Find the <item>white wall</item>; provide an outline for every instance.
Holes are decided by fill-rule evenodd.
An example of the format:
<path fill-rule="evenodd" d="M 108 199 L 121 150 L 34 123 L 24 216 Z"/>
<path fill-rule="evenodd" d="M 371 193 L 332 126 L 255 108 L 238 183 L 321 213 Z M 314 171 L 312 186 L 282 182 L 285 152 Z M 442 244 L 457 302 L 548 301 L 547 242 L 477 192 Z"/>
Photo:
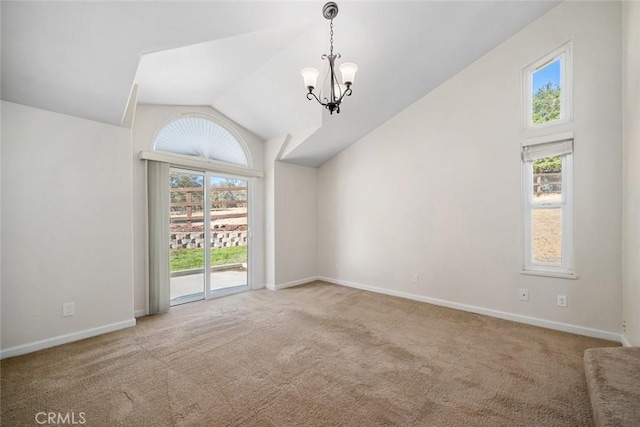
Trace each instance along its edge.
<path fill-rule="evenodd" d="M 128 129 L 46 111 L 3 101 L 2 106 L 2 316 L 1 346 L 3 358 L 135 324 L 133 317 L 133 277 L 132 248 L 131 135 Z M 74 302 L 76 315 L 62 318 L 62 304 L 66 302 Z"/>
<path fill-rule="evenodd" d="M 3 178 L 2 169 L 2 155 L 3 151 L 2 140 L 3 131 L 2 126 L 2 111 L 3 105 L 0 101 L 0 336 L 1 338 L 2 326 L 2 318 L 1 314 L 2 302 L 2 264 L 3 260 L 2 251 L 2 246 L 1 242 L 2 238 L 2 211 L 3 213 L 2 204 L 2 176 Z M 0 349 L 3 347 L 0 341 Z"/>
<path fill-rule="evenodd" d="M 144 315 L 148 308 L 148 292 L 146 264 L 146 191 L 144 162 L 138 158 L 140 151 L 152 151 L 156 134 L 164 124 L 173 119 L 186 115 L 198 115 L 202 117 L 207 117 L 222 123 L 236 132 L 247 146 L 251 160 L 250 168 L 262 170 L 264 163 L 264 142 L 259 138 L 244 128 L 212 108 L 205 106 L 178 106 L 138 105 L 135 115 L 133 129 L 133 150 L 131 154 L 133 165 L 133 193 L 134 201 L 133 206 L 134 228 L 134 280 L 135 310 L 136 316 Z M 265 281 L 264 262 L 264 180 L 256 178 L 251 197 L 253 220 L 257 226 L 253 228 L 251 276 L 250 280 L 255 288 L 264 287 Z"/>
<path fill-rule="evenodd" d="M 621 331 L 621 54 L 621 4 L 610 2 L 564 2 L 321 167 L 318 179 L 318 238 L 320 275 L 351 286 L 368 286 L 384 292 L 407 295 L 510 318 L 612 338 Z M 520 142 L 524 138 L 570 130 L 575 132 L 575 261 L 578 280 L 521 275 L 522 222 Z M 521 132 L 521 69 L 572 39 L 573 43 L 574 77 L 574 119 L 570 124 L 550 127 L 537 132 Z M 568 295 L 567 308 L 556 307 L 556 294 Z M 530 302 L 518 301 L 518 289 L 529 288 Z M 419 274 L 419 284 L 411 284 L 412 274 Z"/>
<path fill-rule="evenodd" d="M 273 138 L 265 142 L 264 157 L 264 169 L 265 225 L 265 285 L 270 289 L 275 289 L 276 283 L 275 275 L 276 273 L 276 260 L 275 251 L 276 243 L 275 220 L 275 165 L 281 149 L 288 139 L 287 135 Z"/>
<path fill-rule="evenodd" d="M 640 168 L 640 105 L 640 2 L 623 2 L 623 99 L 624 119 L 623 130 L 624 136 L 623 157 L 624 161 L 623 170 L 623 314 L 626 325 L 625 338 L 628 345 L 640 346 Z"/>
<path fill-rule="evenodd" d="M 267 288 L 274 290 L 308 282 L 317 279 L 317 169 L 285 163 L 279 160 L 291 142 L 289 135 L 267 140 L 265 147 L 265 192 L 266 268 Z"/>
<path fill-rule="evenodd" d="M 317 169 L 275 161 L 275 283 L 278 288 L 314 280 L 317 275 Z"/>

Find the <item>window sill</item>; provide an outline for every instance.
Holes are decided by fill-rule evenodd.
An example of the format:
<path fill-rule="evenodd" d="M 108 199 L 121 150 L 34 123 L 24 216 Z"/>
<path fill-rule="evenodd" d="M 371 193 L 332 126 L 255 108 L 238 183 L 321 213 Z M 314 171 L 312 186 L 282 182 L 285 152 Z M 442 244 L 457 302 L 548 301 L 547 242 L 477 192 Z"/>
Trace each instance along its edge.
<path fill-rule="evenodd" d="M 548 277 L 575 280 L 579 277 L 573 273 L 558 273 L 542 271 L 522 270 L 520 274 L 528 275 Z"/>
<path fill-rule="evenodd" d="M 572 122 L 572 118 L 564 117 L 562 118 L 538 124 L 526 123 L 522 130 L 523 134 L 528 131 L 532 131 L 550 128 L 557 125 L 561 125 Z"/>

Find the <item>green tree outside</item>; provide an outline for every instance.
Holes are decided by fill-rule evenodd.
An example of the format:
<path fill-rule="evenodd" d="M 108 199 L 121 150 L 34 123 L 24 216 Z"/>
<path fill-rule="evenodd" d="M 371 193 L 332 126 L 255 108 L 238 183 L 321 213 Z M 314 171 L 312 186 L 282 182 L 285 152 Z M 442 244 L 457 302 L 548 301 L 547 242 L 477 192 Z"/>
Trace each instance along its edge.
<path fill-rule="evenodd" d="M 559 119 L 561 111 L 560 89 L 559 85 L 553 85 L 550 81 L 545 85 L 540 87 L 533 97 L 532 111 L 533 115 L 532 120 L 534 124 L 540 124 Z M 533 165 L 534 173 L 556 173 L 561 172 L 561 167 L 562 161 L 560 156 L 555 156 L 535 160 Z"/>
<path fill-rule="evenodd" d="M 194 188 L 203 186 L 202 177 L 197 175 L 175 172 L 170 172 L 170 188 Z"/>
<path fill-rule="evenodd" d="M 561 89 L 559 85 L 553 85 L 550 81 L 545 85 L 540 87 L 533 97 L 532 102 L 532 120 L 533 124 L 540 124 L 559 119 L 561 110 L 560 99 Z"/>
<path fill-rule="evenodd" d="M 562 161 L 561 156 L 555 156 L 553 157 L 549 157 L 537 159 L 533 162 L 534 173 L 538 174 L 541 173 L 556 173 L 561 172 Z"/>

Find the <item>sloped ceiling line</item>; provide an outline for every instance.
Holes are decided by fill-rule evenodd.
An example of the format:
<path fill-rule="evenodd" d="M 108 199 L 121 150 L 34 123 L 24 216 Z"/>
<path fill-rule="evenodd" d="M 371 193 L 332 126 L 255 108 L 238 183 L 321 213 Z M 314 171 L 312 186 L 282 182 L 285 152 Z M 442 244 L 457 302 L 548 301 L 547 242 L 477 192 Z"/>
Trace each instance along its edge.
<path fill-rule="evenodd" d="M 273 1 L 245 2 L 44 2 L 3 1 L 1 19 L 2 99 L 69 115 L 121 125 L 133 84 L 138 84 L 138 103 L 177 105 L 209 105 L 263 139 L 290 133 L 295 144 L 288 145 L 286 161 L 316 168 L 376 128 L 556 5 L 556 1 L 507 2 L 503 1 L 444 2 L 342 1 L 335 22 L 334 45 L 344 60 L 360 65 L 351 97 L 346 100 L 340 114 L 328 115 L 320 106 L 307 101 L 299 70 L 306 66 L 321 66 L 320 55 L 328 50 L 328 24 L 321 14 L 323 2 Z"/>

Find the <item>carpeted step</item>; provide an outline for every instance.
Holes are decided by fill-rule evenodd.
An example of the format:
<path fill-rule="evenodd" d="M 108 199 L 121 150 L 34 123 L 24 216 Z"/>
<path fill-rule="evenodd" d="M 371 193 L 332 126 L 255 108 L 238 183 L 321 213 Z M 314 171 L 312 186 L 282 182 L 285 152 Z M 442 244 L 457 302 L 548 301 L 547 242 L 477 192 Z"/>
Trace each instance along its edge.
<path fill-rule="evenodd" d="M 629 426 L 640 427 L 640 347 L 614 347 L 612 348 L 599 348 L 586 350 L 584 355 L 585 373 L 596 426 L 614 426 L 618 427 Z"/>

